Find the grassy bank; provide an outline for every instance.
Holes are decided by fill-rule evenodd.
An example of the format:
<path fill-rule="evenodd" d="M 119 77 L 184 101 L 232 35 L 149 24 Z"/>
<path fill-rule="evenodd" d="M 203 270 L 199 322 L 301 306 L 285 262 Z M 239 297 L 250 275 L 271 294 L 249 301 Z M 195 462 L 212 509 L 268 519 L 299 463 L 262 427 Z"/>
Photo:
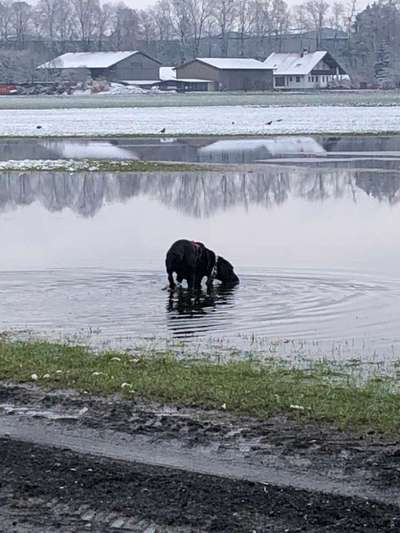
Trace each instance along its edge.
<path fill-rule="evenodd" d="M 57 96 L 40 95 L 32 96 L 8 96 L 0 99 L 0 110 L 15 109 L 30 109 L 95 108 L 111 108 L 120 107 L 124 108 L 163 107 L 214 106 L 254 105 L 261 106 L 345 106 L 351 105 L 358 106 L 384 106 L 400 105 L 400 91 L 396 89 L 383 91 L 375 90 L 345 90 L 341 91 L 325 90 L 298 91 L 246 92 L 221 92 L 166 93 L 136 95 L 105 95 Z"/>
<path fill-rule="evenodd" d="M 16 342 L 0 341 L 0 380 L 10 380 L 18 382 L 35 382 L 47 388 L 71 388 L 91 393 L 102 394 L 120 393 L 124 396 L 189 406 L 222 409 L 235 413 L 265 418 L 274 415 L 284 415 L 306 421 L 333 423 L 340 428 L 380 431 L 391 434 L 400 434 L 400 394 L 395 391 L 394 382 L 380 379 L 371 379 L 358 387 L 350 377 L 338 372 L 332 364 L 316 364 L 307 370 L 291 369 L 281 361 L 273 361 L 263 364 L 248 362 L 233 362 L 219 365 L 204 361 L 179 361 L 169 355 L 153 357 L 135 358 L 127 354 L 111 352 L 98 355 L 94 354 L 84 347 L 42 342 Z"/>
<path fill-rule="evenodd" d="M 64 172 L 86 171 L 91 172 L 157 172 L 161 171 L 166 172 L 185 172 L 211 170 L 214 168 L 210 165 L 203 165 L 187 163 L 173 163 L 138 161 L 87 160 L 24 160 L 20 161 L 12 161 L 0 162 L 0 171 L 41 171 Z"/>

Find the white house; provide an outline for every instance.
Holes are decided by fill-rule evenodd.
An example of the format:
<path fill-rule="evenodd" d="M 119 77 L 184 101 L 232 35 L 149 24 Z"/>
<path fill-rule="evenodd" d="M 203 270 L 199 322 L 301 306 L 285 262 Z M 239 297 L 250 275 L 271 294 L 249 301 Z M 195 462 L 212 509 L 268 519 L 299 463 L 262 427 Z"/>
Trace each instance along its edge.
<path fill-rule="evenodd" d="M 327 51 L 314 51 L 316 52 L 288 53 L 272 53 L 264 62 L 268 68 L 273 68 L 274 88 L 279 89 L 316 89 L 328 87 L 330 83 L 335 80 L 339 81 L 345 77 L 348 79 L 347 73 Z"/>

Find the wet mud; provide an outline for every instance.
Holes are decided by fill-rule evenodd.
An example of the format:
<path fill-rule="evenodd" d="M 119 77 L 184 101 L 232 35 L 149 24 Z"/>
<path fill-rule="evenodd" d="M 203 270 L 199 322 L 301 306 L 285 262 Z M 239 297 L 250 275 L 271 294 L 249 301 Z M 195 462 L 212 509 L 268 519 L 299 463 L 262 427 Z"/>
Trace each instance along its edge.
<path fill-rule="evenodd" d="M 158 531 L 225 531 L 324 532 L 345 531 L 380 532 L 400 530 L 400 500 L 398 491 L 400 476 L 400 442 L 377 434 L 364 435 L 338 431 L 328 426 L 305 425 L 281 418 L 265 421 L 233 416 L 223 412 L 182 409 L 113 398 L 103 399 L 66 392 L 47 392 L 35 387 L 3 384 L 0 388 L 0 531 L 28 532 L 135 531 L 154 533 Z"/>

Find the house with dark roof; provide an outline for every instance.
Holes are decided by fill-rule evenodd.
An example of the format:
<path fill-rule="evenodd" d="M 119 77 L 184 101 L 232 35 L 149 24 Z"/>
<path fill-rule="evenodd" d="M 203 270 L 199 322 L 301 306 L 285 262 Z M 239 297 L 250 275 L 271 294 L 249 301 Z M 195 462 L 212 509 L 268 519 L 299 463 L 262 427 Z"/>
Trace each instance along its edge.
<path fill-rule="evenodd" d="M 176 76 L 177 80 L 184 79 L 190 79 L 207 80 L 214 85 L 217 90 L 267 90 L 273 88 L 273 70 L 262 62 L 255 59 L 247 58 L 203 58 L 198 58 L 176 67 Z"/>
<path fill-rule="evenodd" d="M 64 75 L 73 79 L 86 79 L 90 77 L 93 79 L 104 79 L 110 81 L 132 81 L 137 80 L 157 83 L 159 79 L 159 68 L 161 63 L 157 60 L 140 51 L 135 51 L 95 52 L 88 52 L 66 53 L 55 58 L 37 67 L 38 69 L 53 72 L 65 73 Z"/>
<path fill-rule="evenodd" d="M 332 56 L 328 51 L 316 51 L 314 52 L 292 53 L 273 53 L 265 60 L 264 64 L 273 70 L 274 88 L 279 89 L 319 89 L 328 87 L 330 83 L 339 80 L 345 76 L 348 77 L 346 72 Z"/>

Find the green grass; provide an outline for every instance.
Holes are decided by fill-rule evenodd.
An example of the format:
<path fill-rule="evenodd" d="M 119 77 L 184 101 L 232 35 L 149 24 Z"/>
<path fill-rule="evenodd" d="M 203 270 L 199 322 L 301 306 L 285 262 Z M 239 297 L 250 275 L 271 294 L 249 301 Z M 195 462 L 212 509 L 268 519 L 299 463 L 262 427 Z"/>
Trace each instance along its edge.
<path fill-rule="evenodd" d="M 331 423 L 341 429 L 348 428 L 359 431 L 369 430 L 398 435 L 400 431 L 400 395 L 397 391 L 397 378 L 385 379 L 372 378 L 357 385 L 351 374 L 330 363 L 316 363 L 307 369 L 293 369 L 281 360 L 269 361 L 263 364 L 255 362 L 232 362 L 217 364 L 206 361 L 192 361 L 178 360 L 169 354 L 135 358 L 129 354 L 112 352 L 95 354 L 85 347 L 43 342 L 10 342 L 3 339 L 0 343 L 0 380 L 10 380 L 16 382 L 34 382 L 47 388 L 69 388 L 101 395 L 120 393 L 125 397 L 136 398 L 186 406 L 222 409 L 235 413 L 265 418 L 275 415 L 284 415 L 306 422 Z"/>
<path fill-rule="evenodd" d="M 265 106 L 324 106 L 328 105 L 339 106 L 361 106 L 400 105 L 400 90 L 381 91 L 377 90 L 313 91 L 278 92 L 280 91 L 260 92 L 215 92 L 175 94 L 167 94 L 163 93 L 148 95 L 102 95 L 72 96 L 8 96 L 0 99 L 0 109 L 41 109 L 74 108 L 159 107 L 214 106 L 248 105 Z"/>

